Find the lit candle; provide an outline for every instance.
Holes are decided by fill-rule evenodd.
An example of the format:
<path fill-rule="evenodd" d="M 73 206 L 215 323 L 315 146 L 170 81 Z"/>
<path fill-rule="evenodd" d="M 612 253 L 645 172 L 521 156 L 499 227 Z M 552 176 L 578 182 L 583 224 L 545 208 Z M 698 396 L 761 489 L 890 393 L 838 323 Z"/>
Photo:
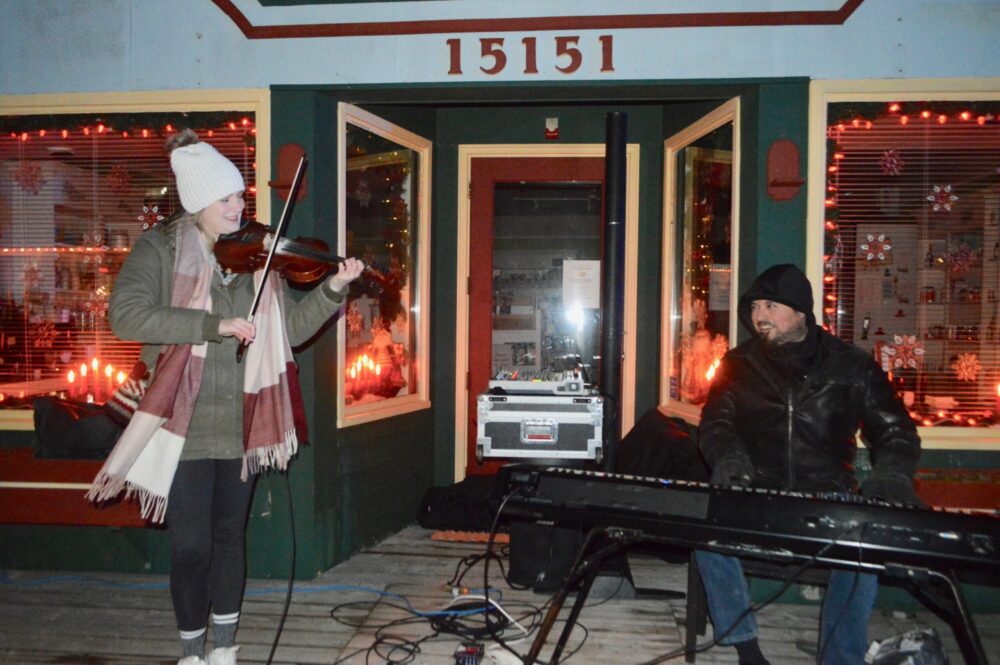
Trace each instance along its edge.
<path fill-rule="evenodd" d="M 114 389 L 113 384 L 113 374 L 114 370 L 111 364 L 107 364 L 104 369 L 105 379 L 105 388 L 106 392 L 105 395 L 105 399 L 110 398 L 111 395 Z"/>
<path fill-rule="evenodd" d="M 93 394 L 96 401 L 100 402 L 101 382 L 98 370 L 100 366 L 99 360 L 95 357 L 93 357 L 91 363 L 92 372 L 91 372 L 93 387 Z"/>
<path fill-rule="evenodd" d="M 69 370 L 67 374 L 67 381 L 69 385 L 69 394 L 71 398 L 74 397 L 77 391 L 75 382 L 76 380 L 76 375 L 73 370 Z"/>

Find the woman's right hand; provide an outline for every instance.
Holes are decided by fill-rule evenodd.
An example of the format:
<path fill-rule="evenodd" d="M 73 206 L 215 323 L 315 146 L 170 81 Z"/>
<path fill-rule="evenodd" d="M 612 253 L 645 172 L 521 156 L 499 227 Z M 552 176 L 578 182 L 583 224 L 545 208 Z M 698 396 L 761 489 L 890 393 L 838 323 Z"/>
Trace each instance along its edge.
<path fill-rule="evenodd" d="M 255 338 L 255 325 L 242 318 L 234 318 L 221 320 L 219 326 L 219 334 L 223 337 L 236 337 L 243 343 L 248 344 Z"/>

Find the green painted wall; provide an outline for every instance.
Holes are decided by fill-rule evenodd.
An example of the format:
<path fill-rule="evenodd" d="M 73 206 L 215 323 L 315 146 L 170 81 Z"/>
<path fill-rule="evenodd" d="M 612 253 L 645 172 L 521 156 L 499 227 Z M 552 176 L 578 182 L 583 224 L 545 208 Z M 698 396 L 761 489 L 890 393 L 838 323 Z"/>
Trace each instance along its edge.
<path fill-rule="evenodd" d="M 307 468 L 300 478 L 291 473 L 292 488 L 301 487 L 306 496 L 301 503 L 296 497 L 297 575 L 307 579 L 415 520 L 419 500 L 431 482 L 433 458 L 433 410 L 427 410 L 339 430 L 336 426 L 336 331 L 332 323 L 307 351 L 299 354 L 304 393 L 308 400 L 312 444 L 298 464 Z M 337 95 L 310 90 L 291 89 L 272 92 L 273 126 L 272 143 L 275 153 L 285 142 L 303 144 L 310 157 L 309 207 L 298 208 L 289 235 L 321 238 L 334 248 L 337 242 Z M 429 138 L 433 136 L 433 110 L 419 109 L 404 116 L 388 106 L 381 115 Z M 273 544 L 277 558 L 285 561 L 281 575 L 287 575 L 288 537 Z M 268 529 L 280 534 L 282 519 L 272 517 Z M 273 556 L 266 565 L 275 568 Z M 259 490 L 255 504 L 263 500 Z"/>
<path fill-rule="evenodd" d="M 420 499 L 427 486 L 450 484 L 453 473 L 454 417 L 457 148 L 464 143 L 543 143 L 544 118 L 558 115 L 562 143 L 603 143 L 608 111 L 628 112 L 628 141 L 641 144 L 638 307 L 642 324 L 637 332 L 636 418 L 656 404 L 659 343 L 663 140 L 728 99 L 741 96 L 741 125 L 740 282 L 744 288 L 760 269 L 779 262 L 805 262 L 805 188 L 791 201 L 775 202 L 766 195 L 766 150 L 776 138 L 790 138 L 800 147 L 802 174 L 805 170 L 808 81 L 796 79 L 777 81 L 728 81 L 672 83 L 645 81 L 611 85 L 532 85 L 277 87 L 272 91 L 272 172 L 281 144 L 300 143 L 309 154 L 308 197 L 297 205 L 288 235 L 319 237 L 335 247 L 337 214 L 336 161 L 337 148 L 336 117 L 338 100 L 348 101 L 434 140 L 431 280 L 431 409 L 341 430 L 336 430 L 336 332 L 332 325 L 298 355 L 311 437 L 287 474 L 267 473 L 258 482 L 248 533 L 249 573 L 255 577 L 286 577 L 290 569 L 292 512 L 294 516 L 297 578 L 310 578 L 414 520 Z M 166 536 L 161 529 L 80 528 L 0 525 L 0 568 L 166 572 L 168 566 Z M 923 466 L 995 468 L 997 454 L 968 451 L 927 451 Z M 0 433 L 0 446 L 26 445 L 24 433 Z M 275 221 L 284 204 L 276 196 L 272 203 Z"/>

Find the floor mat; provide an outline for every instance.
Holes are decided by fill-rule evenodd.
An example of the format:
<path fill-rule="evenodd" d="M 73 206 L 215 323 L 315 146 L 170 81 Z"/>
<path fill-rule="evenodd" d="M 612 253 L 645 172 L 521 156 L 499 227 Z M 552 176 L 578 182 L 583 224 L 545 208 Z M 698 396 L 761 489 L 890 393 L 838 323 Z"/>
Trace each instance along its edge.
<path fill-rule="evenodd" d="M 485 532 L 473 531 L 439 530 L 431 534 L 431 539 L 436 541 L 457 542 L 469 542 L 486 543 L 489 538 L 489 533 Z M 494 539 L 494 543 L 501 544 L 509 544 L 510 540 L 509 534 L 505 533 L 497 533 Z"/>

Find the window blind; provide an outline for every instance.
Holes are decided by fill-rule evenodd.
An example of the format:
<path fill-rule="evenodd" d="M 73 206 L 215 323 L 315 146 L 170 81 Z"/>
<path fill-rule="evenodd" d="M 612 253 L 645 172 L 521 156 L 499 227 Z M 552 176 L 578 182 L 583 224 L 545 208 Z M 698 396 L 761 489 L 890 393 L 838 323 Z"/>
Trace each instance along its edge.
<path fill-rule="evenodd" d="M 103 402 L 136 361 L 139 345 L 114 338 L 107 324 L 107 304 L 116 276 L 138 235 L 181 210 L 164 143 L 167 135 L 188 126 L 237 164 L 247 184 L 247 217 L 255 216 L 255 130 L 252 116 L 237 111 L 205 113 L 162 113 L 12 116 L 0 117 L 0 391 L 1 406 L 18 406 L 36 395 L 53 393 L 83 401 Z"/>
<path fill-rule="evenodd" d="M 892 103 L 875 104 L 835 103 L 829 105 L 824 268 L 824 325 L 838 337 L 868 350 L 893 380 L 915 420 L 925 426 L 987 426 L 997 421 L 1000 375 L 1000 310 L 1000 102 L 966 102 Z"/>

